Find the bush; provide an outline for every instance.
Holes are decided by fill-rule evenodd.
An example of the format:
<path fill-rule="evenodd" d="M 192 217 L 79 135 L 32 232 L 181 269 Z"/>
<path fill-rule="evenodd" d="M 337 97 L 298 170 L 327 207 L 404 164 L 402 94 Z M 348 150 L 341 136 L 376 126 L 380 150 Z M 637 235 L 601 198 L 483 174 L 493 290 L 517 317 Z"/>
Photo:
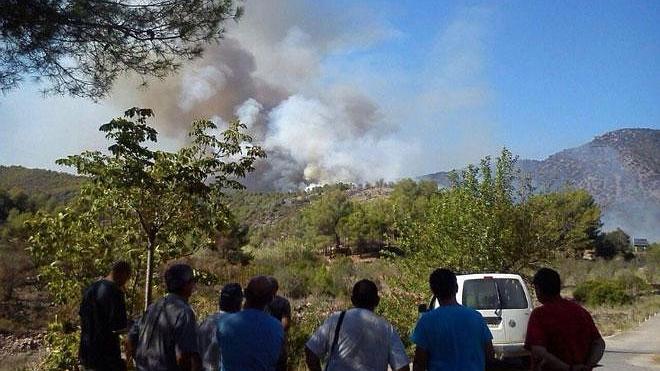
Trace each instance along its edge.
<path fill-rule="evenodd" d="M 573 294 L 574 298 L 578 301 L 590 305 L 622 305 L 632 303 L 634 297 L 628 291 L 626 287 L 626 283 L 619 279 L 614 280 L 588 281 L 577 286 Z"/>
<path fill-rule="evenodd" d="M 80 338 L 80 332 L 74 329 L 71 325 L 62 323 L 57 321 L 49 324 L 45 339 L 47 343 L 48 350 L 44 360 L 40 366 L 40 369 L 45 371 L 56 370 L 62 371 L 63 370 L 70 371 L 77 370 L 78 364 L 78 349 Z"/>

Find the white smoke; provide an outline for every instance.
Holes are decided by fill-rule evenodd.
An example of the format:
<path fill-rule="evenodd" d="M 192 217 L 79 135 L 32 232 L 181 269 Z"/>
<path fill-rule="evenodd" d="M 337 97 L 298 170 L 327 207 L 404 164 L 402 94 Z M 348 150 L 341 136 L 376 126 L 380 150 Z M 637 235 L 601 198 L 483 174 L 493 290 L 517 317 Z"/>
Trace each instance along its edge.
<path fill-rule="evenodd" d="M 264 147 L 269 158 L 258 165 L 256 174 L 248 178 L 249 185 L 263 188 L 298 189 L 314 183 L 373 181 L 380 178 L 391 180 L 401 176 L 409 163 L 419 163 L 423 151 L 415 139 L 403 139 L 398 128 L 367 89 L 352 82 L 348 73 L 344 76 L 328 75 L 323 62 L 332 56 L 368 48 L 382 41 L 398 36 L 398 32 L 381 19 L 362 9 L 352 9 L 332 4 L 290 0 L 286 1 L 247 2 L 245 16 L 237 25 L 228 25 L 226 36 L 219 45 L 209 48 L 201 60 L 185 65 L 180 73 L 135 94 L 129 80 L 114 100 L 123 106 L 138 104 L 156 109 L 158 129 L 168 136 L 180 136 L 192 120 L 204 117 L 214 117 L 216 122 L 226 122 L 236 116 L 247 125 L 256 143 Z"/>

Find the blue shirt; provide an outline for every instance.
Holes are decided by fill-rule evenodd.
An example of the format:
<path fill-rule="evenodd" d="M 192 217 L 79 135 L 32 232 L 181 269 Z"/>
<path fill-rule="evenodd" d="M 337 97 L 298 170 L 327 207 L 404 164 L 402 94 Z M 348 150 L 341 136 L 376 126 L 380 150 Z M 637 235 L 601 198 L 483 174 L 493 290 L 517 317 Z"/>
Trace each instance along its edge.
<path fill-rule="evenodd" d="M 217 339 L 222 354 L 220 367 L 221 371 L 274 371 L 284 343 L 284 332 L 281 323 L 264 311 L 252 309 L 246 309 L 242 311 L 224 315 L 217 321 Z"/>
<path fill-rule="evenodd" d="M 458 305 L 443 306 L 423 314 L 417 323 L 411 337 L 411 341 L 428 352 L 428 370 L 471 371 L 483 371 L 485 367 L 485 345 L 492 339 L 492 335 L 480 313 L 470 308 Z"/>

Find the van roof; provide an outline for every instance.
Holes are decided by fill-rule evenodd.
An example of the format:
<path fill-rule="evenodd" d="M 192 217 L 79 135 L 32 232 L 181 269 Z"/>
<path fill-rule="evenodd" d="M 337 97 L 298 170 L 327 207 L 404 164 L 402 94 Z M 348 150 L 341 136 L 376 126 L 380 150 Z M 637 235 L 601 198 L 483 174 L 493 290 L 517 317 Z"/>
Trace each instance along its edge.
<path fill-rule="evenodd" d="M 523 278 L 520 275 L 516 274 L 493 273 L 481 273 L 479 274 L 475 274 L 457 275 L 457 280 L 462 281 L 473 279 L 496 278 L 502 278 L 519 279 Z"/>

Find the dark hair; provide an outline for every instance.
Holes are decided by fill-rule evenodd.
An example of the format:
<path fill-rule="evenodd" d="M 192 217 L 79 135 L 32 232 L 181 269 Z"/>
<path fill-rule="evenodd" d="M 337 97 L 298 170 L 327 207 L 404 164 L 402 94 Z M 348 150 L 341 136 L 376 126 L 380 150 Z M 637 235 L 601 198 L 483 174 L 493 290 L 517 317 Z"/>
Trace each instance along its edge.
<path fill-rule="evenodd" d="M 445 299 L 455 295 L 458 290 L 457 279 L 455 274 L 451 270 L 443 268 L 438 268 L 432 272 L 429 278 L 429 282 L 431 290 L 436 297 L 440 299 Z"/>
<path fill-rule="evenodd" d="M 131 272 L 131 265 L 128 261 L 118 260 L 120 261 L 115 261 L 111 266 L 111 272 L 114 274 L 121 274 L 119 273 L 130 274 Z"/>
<path fill-rule="evenodd" d="M 380 299 L 378 295 L 378 288 L 374 282 L 366 279 L 364 279 L 357 282 L 354 286 L 352 292 L 351 300 L 354 306 L 358 308 L 371 309 L 375 308 L 378 304 Z"/>
<path fill-rule="evenodd" d="M 552 269 L 548 268 L 540 268 L 534 276 L 533 283 L 542 294 L 549 296 L 555 296 L 560 294 L 561 286 L 561 282 L 559 273 Z"/>
<path fill-rule="evenodd" d="M 219 306 L 220 310 L 226 311 L 230 311 L 236 309 L 237 305 L 240 309 L 240 304 L 243 298 L 243 291 L 241 285 L 238 283 L 229 283 L 224 286 L 221 291 L 219 299 Z"/>
<path fill-rule="evenodd" d="M 164 275 L 166 286 L 167 292 L 173 293 L 177 293 L 182 289 L 190 282 L 194 279 L 193 274 L 193 270 L 189 265 L 185 264 L 174 264 L 167 269 Z"/>
<path fill-rule="evenodd" d="M 268 279 L 273 289 L 273 291 L 275 291 L 279 290 L 279 284 L 277 280 L 274 276 L 268 276 Z"/>
<path fill-rule="evenodd" d="M 250 280 L 245 290 L 246 306 L 254 308 L 263 308 L 273 300 L 273 290 L 271 284 L 266 276 L 256 276 Z"/>

